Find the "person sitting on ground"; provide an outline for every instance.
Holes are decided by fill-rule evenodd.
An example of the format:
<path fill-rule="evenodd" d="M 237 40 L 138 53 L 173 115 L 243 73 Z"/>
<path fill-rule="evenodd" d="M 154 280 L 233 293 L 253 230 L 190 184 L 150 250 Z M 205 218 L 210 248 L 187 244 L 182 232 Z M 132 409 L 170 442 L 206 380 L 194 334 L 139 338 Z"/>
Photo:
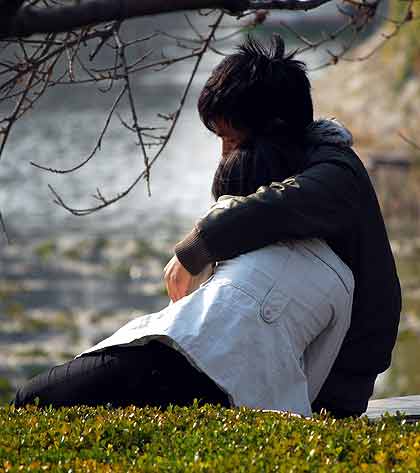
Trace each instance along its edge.
<path fill-rule="evenodd" d="M 165 280 L 171 299 L 176 300 L 184 296 L 193 276 L 208 264 L 226 260 L 278 241 L 323 238 L 354 273 L 355 287 L 351 326 L 329 375 L 312 406 L 316 412 L 324 408 L 337 417 L 356 416 L 363 413 L 372 394 L 376 377 L 390 366 L 392 350 L 396 340 L 401 308 L 401 290 L 388 237 L 375 192 L 363 163 L 351 148 L 352 140 L 351 133 L 335 122 L 324 120 L 314 121 L 310 84 L 301 63 L 293 59 L 293 54 L 286 57 L 281 52 L 284 47 L 282 40 L 277 36 L 278 46 L 274 55 L 255 40 L 249 41 L 245 49 L 228 56 L 215 68 L 201 93 L 198 106 L 201 118 L 205 125 L 222 139 L 224 156 L 228 154 L 243 141 L 276 120 L 288 127 L 288 135 L 304 148 L 303 162 L 294 161 L 295 156 L 286 157 L 284 165 L 288 167 L 288 179 L 282 182 L 273 182 L 246 196 L 229 198 L 198 221 L 190 233 L 175 247 L 175 255 L 165 269 Z"/>

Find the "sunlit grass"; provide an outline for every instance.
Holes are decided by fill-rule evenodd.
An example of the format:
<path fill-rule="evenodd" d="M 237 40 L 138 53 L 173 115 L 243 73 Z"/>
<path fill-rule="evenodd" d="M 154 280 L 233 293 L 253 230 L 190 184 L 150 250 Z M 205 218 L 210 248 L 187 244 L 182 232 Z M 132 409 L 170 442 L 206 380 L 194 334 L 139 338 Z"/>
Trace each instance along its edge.
<path fill-rule="evenodd" d="M 401 419 L 386 417 L 374 424 L 365 419 L 339 421 L 325 416 L 306 419 L 286 414 L 260 412 L 249 409 L 228 409 L 207 405 L 201 407 L 197 404 L 189 408 L 170 407 L 165 411 L 154 408 L 139 409 L 132 406 L 122 409 L 80 407 L 55 409 L 39 409 L 35 407 L 24 409 L 0 408 L 0 464 L 5 472 L 26 471 L 171 472 L 343 472 L 363 471 L 372 472 L 417 472 L 420 468 L 418 449 L 420 438 L 420 424 L 401 423 Z"/>

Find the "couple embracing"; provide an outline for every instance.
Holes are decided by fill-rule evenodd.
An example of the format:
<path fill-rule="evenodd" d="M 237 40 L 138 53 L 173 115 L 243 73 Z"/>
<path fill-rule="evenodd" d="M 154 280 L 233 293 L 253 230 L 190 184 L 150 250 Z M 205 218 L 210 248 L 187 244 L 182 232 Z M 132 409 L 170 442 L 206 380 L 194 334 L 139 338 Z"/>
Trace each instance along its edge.
<path fill-rule="evenodd" d="M 40 405 L 67 406 L 78 404 L 124 406 L 129 404 L 166 406 L 170 404 L 188 405 L 195 399 L 228 407 L 241 406 L 288 411 L 308 416 L 324 408 L 337 417 L 357 416 L 364 412 L 378 374 L 389 367 L 397 333 L 401 304 L 401 293 L 393 257 L 376 195 L 363 164 L 351 148 L 351 133 L 335 121 L 314 120 L 310 86 L 303 63 L 285 54 L 283 41 L 278 37 L 271 47 L 265 47 L 255 40 L 249 39 L 215 68 L 200 94 L 198 108 L 203 124 L 222 139 L 222 155 L 213 180 L 212 193 L 216 202 L 175 250 L 175 255 L 163 271 L 172 303 L 159 312 L 135 318 L 109 337 L 65 364 L 54 367 L 32 379 L 18 390 L 14 402 L 17 408 L 38 400 Z"/>

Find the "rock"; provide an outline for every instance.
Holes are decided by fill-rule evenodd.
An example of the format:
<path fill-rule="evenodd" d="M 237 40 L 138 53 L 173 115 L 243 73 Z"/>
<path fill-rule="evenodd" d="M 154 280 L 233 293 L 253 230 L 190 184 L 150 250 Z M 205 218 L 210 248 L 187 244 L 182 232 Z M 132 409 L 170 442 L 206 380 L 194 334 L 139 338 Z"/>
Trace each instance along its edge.
<path fill-rule="evenodd" d="M 340 60 L 336 66 L 330 66 L 327 73 L 322 75 L 313 82 L 313 95 L 317 116 L 335 117 L 346 125 L 354 133 L 355 146 L 362 156 L 366 157 L 371 154 L 391 156 L 395 154 L 412 157 L 417 151 L 399 136 L 400 131 L 408 138 L 417 139 L 420 104 L 420 82 L 417 77 L 411 77 L 402 83 L 398 83 L 398 74 L 401 69 L 404 58 L 403 53 L 385 56 L 381 50 L 377 51 L 367 60 L 358 60 L 369 54 L 383 39 L 384 29 L 380 29 L 367 41 L 346 55 L 351 61 Z"/>

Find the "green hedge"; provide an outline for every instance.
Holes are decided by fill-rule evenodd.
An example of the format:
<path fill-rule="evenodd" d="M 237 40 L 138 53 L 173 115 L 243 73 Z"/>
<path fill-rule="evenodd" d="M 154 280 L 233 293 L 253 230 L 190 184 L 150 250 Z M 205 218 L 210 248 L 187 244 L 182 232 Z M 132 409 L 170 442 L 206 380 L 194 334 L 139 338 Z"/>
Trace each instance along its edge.
<path fill-rule="evenodd" d="M 56 409 L 31 407 L 26 409 L 0 408 L 0 471 L 11 472 L 25 471 L 102 472 L 250 472 L 420 472 L 420 424 L 409 424 L 396 418 L 386 417 L 375 423 L 369 423 L 367 419 L 337 420 L 323 415 L 307 420 L 285 414 L 259 412 L 248 409 L 227 409 L 206 405 L 202 407 L 196 405 L 190 408 L 171 407 L 164 411 L 154 408 L 139 409 L 132 406 L 122 409 L 78 407 Z"/>

